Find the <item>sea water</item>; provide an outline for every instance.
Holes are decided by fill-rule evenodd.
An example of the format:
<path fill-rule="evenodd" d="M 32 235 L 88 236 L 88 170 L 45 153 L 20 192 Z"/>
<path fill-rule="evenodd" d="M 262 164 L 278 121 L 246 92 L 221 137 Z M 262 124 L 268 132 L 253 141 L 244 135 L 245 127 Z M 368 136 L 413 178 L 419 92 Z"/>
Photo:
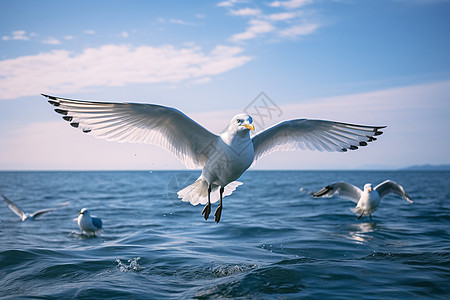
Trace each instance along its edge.
<path fill-rule="evenodd" d="M 450 172 L 414 171 L 248 171 L 239 180 L 244 183 L 231 196 L 224 198 L 222 218 L 219 224 L 214 223 L 215 203 L 210 218 L 206 222 L 201 214 L 202 206 L 193 206 L 177 199 L 176 192 L 194 181 L 200 175 L 198 171 L 107 171 L 103 172 L 0 172 L 0 192 L 29 213 L 40 209 L 56 207 L 67 200 L 71 203 L 34 221 L 23 222 L 7 208 L 6 203 L 0 202 L 0 298 L 40 298 L 55 299 L 78 298 L 127 298 L 144 299 L 229 298 L 392 299 L 449 299 L 450 293 Z M 414 201 L 412 205 L 393 195 L 383 198 L 379 208 L 372 216 L 372 220 L 365 216 L 358 220 L 350 210 L 354 203 L 338 197 L 314 199 L 310 193 L 336 181 L 345 181 L 360 187 L 369 182 L 375 185 L 389 178 L 403 185 Z M 83 206 L 103 220 L 103 230 L 94 237 L 82 235 L 74 219 Z"/>

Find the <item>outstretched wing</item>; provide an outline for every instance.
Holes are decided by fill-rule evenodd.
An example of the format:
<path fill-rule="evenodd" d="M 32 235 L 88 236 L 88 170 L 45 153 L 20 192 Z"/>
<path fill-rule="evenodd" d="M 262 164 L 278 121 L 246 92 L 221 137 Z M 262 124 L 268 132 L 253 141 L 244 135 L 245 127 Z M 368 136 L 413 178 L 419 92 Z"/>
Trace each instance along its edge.
<path fill-rule="evenodd" d="M 349 184 L 345 182 L 336 182 L 325 187 L 313 194 L 314 197 L 331 197 L 335 194 L 339 195 L 341 197 L 346 198 L 356 203 L 358 202 L 361 196 L 362 192 L 359 188 L 353 185 Z"/>
<path fill-rule="evenodd" d="M 53 208 L 49 209 L 45 209 L 39 210 L 35 212 L 30 215 L 33 219 L 35 219 L 44 214 L 49 212 L 57 210 L 55 209 L 57 208 Z"/>
<path fill-rule="evenodd" d="M 402 186 L 395 182 L 390 180 L 386 180 L 375 187 L 374 190 L 375 190 L 379 193 L 380 197 L 381 198 L 388 194 L 393 193 L 401 197 L 410 203 L 414 203 L 413 202 Z"/>
<path fill-rule="evenodd" d="M 26 218 L 27 218 L 25 213 L 23 210 L 8 199 L 2 193 L 1 195 L 3 199 L 7 204 L 11 211 L 13 211 L 16 215 L 20 217 L 23 222 Z"/>
<path fill-rule="evenodd" d="M 66 202 L 58 204 L 58 207 L 56 208 L 45 209 L 39 210 L 35 212 L 30 215 L 34 220 L 43 214 L 53 211 L 54 211 L 69 204 L 71 202 L 69 201 Z"/>
<path fill-rule="evenodd" d="M 97 137 L 112 141 L 125 142 L 154 144 L 172 152 L 189 168 L 202 168 L 206 162 L 209 153 L 212 149 L 211 145 L 220 138 L 206 129 L 179 111 L 173 108 L 150 104 L 122 103 L 108 103 L 73 100 L 41 94 L 49 99 L 49 103 L 57 107 L 54 111 L 63 115 L 63 119 L 69 122 L 72 127 L 79 128 L 85 133 L 91 134 Z"/>
<path fill-rule="evenodd" d="M 252 138 L 255 155 L 255 161 L 266 155 L 275 151 L 310 150 L 314 150 L 334 152 L 335 151 L 344 152 L 348 149 L 355 150 L 360 146 L 366 146 L 367 142 L 371 142 L 376 140 L 375 136 L 381 135 L 383 131 L 379 131 L 386 126 L 369 126 L 350 124 L 324 120 L 300 119 L 296 119 L 279 123 L 256 135 Z"/>

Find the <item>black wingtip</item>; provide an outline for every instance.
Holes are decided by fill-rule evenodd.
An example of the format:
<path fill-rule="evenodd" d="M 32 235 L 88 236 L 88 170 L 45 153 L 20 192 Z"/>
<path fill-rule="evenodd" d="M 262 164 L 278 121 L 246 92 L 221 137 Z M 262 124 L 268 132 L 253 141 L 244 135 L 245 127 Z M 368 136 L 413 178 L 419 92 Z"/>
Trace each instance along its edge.
<path fill-rule="evenodd" d="M 351 150 L 356 150 L 359 148 L 356 146 L 352 145 L 348 148 Z"/>
<path fill-rule="evenodd" d="M 56 97 L 45 94 L 41 94 L 41 95 L 50 99 L 53 100 L 57 101 L 57 98 Z"/>
<path fill-rule="evenodd" d="M 65 116 L 62 118 L 66 121 L 71 122 L 73 119 L 73 117 L 69 116 Z"/>
<path fill-rule="evenodd" d="M 78 128 L 79 127 L 79 123 L 75 122 L 69 124 L 71 125 L 71 126 L 75 128 Z"/>
<path fill-rule="evenodd" d="M 343 152 L 347 152 L 347 149 L 346 148 L 342 148 L 341 151 Z"/>
<path fill-rule="evenodd" d="M 318 198 L 324 195 L 330 190 L 330 186 L 326 186 L 315 193 L 313 195 L 314 198 Z"/>
<path fill-rule="evenodd" d="M 384 133 L 381 131 L 375 131 L 374 134 L 375 136 L 379 136 L 380 135 Z"/>
<path fill-rule="evenodd" d="M 363 142 L 359 142 L 359 146 L 367 146 L 367 142 L 361 141 Z"/>
<path fill-rule="evenodd" d="M 48 100 L 48 104 L 49 103 L 52 105 L 57 107 L 60 106 L 60 103 L 56 101 L 50 100 Z"/>
<path fill-rule="evenodd" d="M 67 110 L 59 109 L 55 109 L 55 113 L 56 112 L 63 115 L 67 115 L 68 113 L 68 111 Z"/>

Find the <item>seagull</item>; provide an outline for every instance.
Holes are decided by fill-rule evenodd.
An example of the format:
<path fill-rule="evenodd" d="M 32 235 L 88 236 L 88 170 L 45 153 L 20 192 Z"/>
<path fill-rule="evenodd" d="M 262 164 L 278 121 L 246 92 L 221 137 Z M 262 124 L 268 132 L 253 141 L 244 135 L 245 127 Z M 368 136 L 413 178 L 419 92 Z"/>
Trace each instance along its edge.
<path fill-rule="evenodd" d="M 26 213 L 18 206 L 8 199 L 5 195 L 1 194 L 1 195 L 3 199 L 7 204 L 11 211 L 15 213 L 18 217 L 19 216 L 22 221 L 29 220 L 34 220 L 38 217 L 46 213 L 54 211 L 58 209 L 59 208 L 55 208 L 45 209 L 39 210 L 31 214 Z M 59 206 L 61 207 L 69 204 L 71 202 L 64 202 L 66 203 L 61 203 Z"/>
<path fill-rule="evenodd" d="M 216 223 L 220 222 L 223 206 L 222 199 L 232 193 L 242 182 L 235 181 L 256 161 L 275 151 L 301 150 L 306 149 L 312 150 L 345 152 L 349 150 L 356 150 L 360 146 L 367 146 L 369 142 L 377 140 L 376 136 L 381 135 L 383 126 L 367 126 L 323 120 L 307 119 L 294 119 L 281 122 L 251 137 L 249 132 L 255 130 L 252 117 L 246 114 L 238 114 L 232 118 L 226 131 L 220 135 L 214 134 L 175 108 L 152 104 L 99 102 L 75 100 L 42 94 L 61 116 L 73 127 L 93 136 L 111 141 L 155 144 L 171 152 L 189 168 L 200 168 L 203 172 L 196 181 L 178 192 L 179 198 L 194 205 L 205 204 L 202 214 L 206 221 L 211 213 L 211 204 L 220 201 L 214 214 Z"/>
<path fill-rule="evenodd" d="M 86 232 L 87 235 L 93 235 L 102 228 L 102 222 L 100 218 L 95 217 L 91 216 L 89 211 L 85 208 L 84 208 L 78 213 L 78 217 L 75 220 L 77 221 L 78 225 L 82 232 Z"/>
<path fill-rule="evenodd" d="M 314 197 L 330 197 L 336 194 L 357 203 L 356 207 L 351 210 L 358 215 L 357 219 L 360 219 L 364 215 L 368 215 L 372 221 L 371 214 L 376 211 L 380 203 L 381 198 L 392 193 L 401 197 L 411 204 L 413 202 L 402 186 L 395 182 L 390 180 L 386 180 L 373 188 L 371 183 L 364 184 L 364 191 L 353 185 L 343 182 L 337 182 L 325 187 L 313 194 Z"/>

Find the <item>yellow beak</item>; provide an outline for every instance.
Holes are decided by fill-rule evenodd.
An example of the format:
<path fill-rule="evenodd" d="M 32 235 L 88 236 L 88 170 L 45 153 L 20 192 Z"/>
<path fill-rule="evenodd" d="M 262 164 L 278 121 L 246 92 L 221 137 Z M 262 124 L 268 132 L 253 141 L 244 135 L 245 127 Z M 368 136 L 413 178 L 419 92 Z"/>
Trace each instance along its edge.
<path fill-rule="evenodd" d="M 241 126 L 244 126 L 246 128 L 254 131 L 255 129 L 255 128 L 253 124 L 244 124 Z"/>
<path fill-rule="evenodd" d="M 369 190 L 370 193 L 372 190 L 372 188 L 370 186 L 368 190 Z"/>
<path fill-rule="evenodd" d="M 84 214 L 83 213 L 83 212 L 79 212 L 78 215 Z"/>

